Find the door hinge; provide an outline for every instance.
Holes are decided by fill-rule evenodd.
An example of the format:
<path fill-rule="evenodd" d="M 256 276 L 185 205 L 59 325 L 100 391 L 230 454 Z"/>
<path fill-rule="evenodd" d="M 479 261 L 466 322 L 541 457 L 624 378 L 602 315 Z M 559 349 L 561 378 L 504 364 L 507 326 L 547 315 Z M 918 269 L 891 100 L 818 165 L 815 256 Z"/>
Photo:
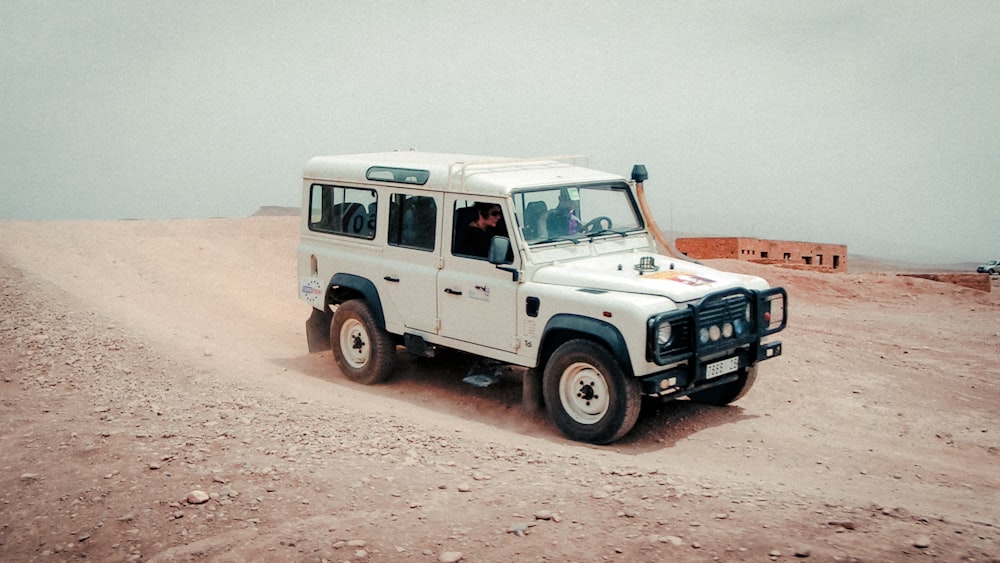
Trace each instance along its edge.
<path fill-rule="evenodd" d="M 433 320 L 433 324 L 435 332 L 435 333 L 439 333 L 441 329 L 441 319 L 439 318 L 434 318 Z"/>

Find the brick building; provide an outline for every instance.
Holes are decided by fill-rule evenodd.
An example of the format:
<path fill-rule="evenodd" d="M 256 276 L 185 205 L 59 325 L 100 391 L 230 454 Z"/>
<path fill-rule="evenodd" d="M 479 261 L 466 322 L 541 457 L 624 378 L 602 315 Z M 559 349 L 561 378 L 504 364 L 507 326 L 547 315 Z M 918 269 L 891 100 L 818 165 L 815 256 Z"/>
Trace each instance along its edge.
<path fill-rule="evenodd" d="M 768 240 L 738 237 L 707 237 L 705 238 L 678 238 L 675 242 L 676 249 L 687 256 L 697 259 L 727 258 L 805 269 L 835 272 L 847 272 L 847 245 L 806 242 Z"/>

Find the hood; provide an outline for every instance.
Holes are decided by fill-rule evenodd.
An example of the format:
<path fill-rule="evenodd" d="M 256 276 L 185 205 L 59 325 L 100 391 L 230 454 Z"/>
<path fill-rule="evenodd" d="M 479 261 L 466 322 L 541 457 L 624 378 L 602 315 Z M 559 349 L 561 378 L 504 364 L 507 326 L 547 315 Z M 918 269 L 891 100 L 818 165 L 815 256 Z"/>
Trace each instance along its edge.
<path fill-rule="evenodd" d="M 649 254 L 615 254 L 554 263 L 536 271 L 533 280 L 541 283 L 580 288 L 664 296 L 678 303 L 696 300 L 716 291 L 737 287 L 760 290 L 769 288 L 768 283 L 760 277 L 725 272 L 668 256 Z"/>

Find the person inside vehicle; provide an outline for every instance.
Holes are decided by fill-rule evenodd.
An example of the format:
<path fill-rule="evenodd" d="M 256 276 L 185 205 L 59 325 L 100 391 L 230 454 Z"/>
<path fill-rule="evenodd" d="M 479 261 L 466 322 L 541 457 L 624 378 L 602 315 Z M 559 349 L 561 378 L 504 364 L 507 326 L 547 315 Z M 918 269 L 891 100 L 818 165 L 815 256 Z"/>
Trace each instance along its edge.
<path fill-rule="evenodd" d="M 502 211 L 498 204 L 483 202 L 476 202 L 474 206 L 476 213 L 475 218 L 467 224 L 458 226 L 454 250 L 455 254 L 486 258 L 488 255 L 492 237 L 498 235 L 503 236 L 507 234 L 498 227 L 502 220 Z"/>
<path fill-rule="evenodd" d="M 581 223 L 575 214 L 575 205 L 569 194 L 564 192 L 560 194 L 558 206 L 548 212 L 545 218 L 547 234 L 548 237 L 570 235 L 575 234 L 579 232 Z"/>

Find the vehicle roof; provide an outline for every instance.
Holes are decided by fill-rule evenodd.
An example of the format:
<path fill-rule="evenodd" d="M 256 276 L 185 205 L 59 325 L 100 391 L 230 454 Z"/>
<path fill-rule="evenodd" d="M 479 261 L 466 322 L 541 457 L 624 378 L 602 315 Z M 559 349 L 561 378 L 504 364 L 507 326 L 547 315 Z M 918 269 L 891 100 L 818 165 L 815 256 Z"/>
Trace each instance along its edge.
<path fill-rule="evenodd" d="M 439 191 L 450 191 L 486 195 L 504 196 L 517 189 L 555 185 L 578 184 L 602 182 L 626 182 L 624 177 L 576 165 L 584 157 L 551 157 L 532 159 L 406 151 L 313 157 L 306 166 L 302 177 L 307 181 L 333 181 L 372 184 L 365 176 L 370 167 L 381 167 L 419 170 L 428 172 L 427 181 L 421 185 L 403 182 L 377 181 L 373 183 L 391 185 L 407 185 L 411 187 Z"/>

